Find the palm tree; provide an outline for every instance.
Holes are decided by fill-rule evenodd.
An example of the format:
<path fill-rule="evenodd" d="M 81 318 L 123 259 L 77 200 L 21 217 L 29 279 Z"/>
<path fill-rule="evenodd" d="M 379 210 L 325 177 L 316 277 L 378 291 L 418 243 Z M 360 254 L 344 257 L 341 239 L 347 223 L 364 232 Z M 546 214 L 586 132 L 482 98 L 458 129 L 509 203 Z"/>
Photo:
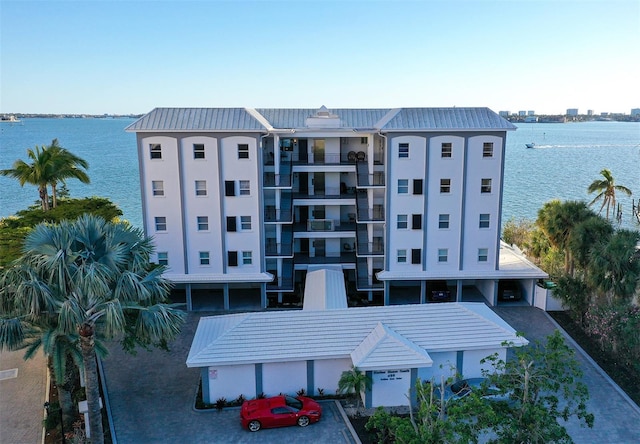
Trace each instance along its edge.
<path fill-rule="evenodd" d="M 66 185 L 66 179 L 73 178 L 77 179 L 86 184 L 90 183 L 89 177 L 84 170 L 89 168 L 88 162 L 81 158 L 75 155 L 58 144 L 58 139 L 53 139 L 51 144 L 47 148 L 50 158 L 51 166 L 54 172 L 51 176 L 50 184 L 52 189 L 52 205 L 54 209 L 57 205 L 57 185 L 59 181 Z"/>
<path fill-rule="evenodd" d="M 341 376 L 338 383 L 338 393 L 353 393 L 356 399 L 357 408 L 359 408 L 361 401 L 361 393 L 366 389 L 370 389 L 372 382 L 370 377 L 366 373 L 361 371 L 357 367 L 353 367 L 348 371 L 344 371 Z"/>
<path fill-rule="evenodd" d="M 538 212 L 537 224 L 545 234 L 552 245 L 564 253 L 564 272 L 573 276 L 574 263 L 571 249 L 569 247 L 569 241 L 576 226 L 595 215 L 587 206 L 584 202 L 576 201 L 570 201 L 562 202 L 558 200 L 553 200 L 544 204 Z"/>
<path fill-rule="evenodd" d="M 630 189 L 621 185 L 616 185 L 613 177 L 611 171 L 607 169 L 603 169 L 600 173 L 605 179 L 596 179 L 590 184 L 587 190 L 589 194 L 596 192 L 599 193 L 589 204 L 590 206 L 602 199 L 602 205 L 598 213 L 601 213 L 604 207 L 606 206 L 606 217 L 609 221 L 610 209 L 611 208 L 615 209 L 616 205 L 616 191 L 622 192 L 630 197 L 632 193 Z"/>
<path fill-rule="evenodd" d="M 49 207 L 47 186 L 51 181 L 51 170 L 49 162 L 50 157 L 45 146 L 41 147 L 36 146 L 35 150 L 27 149 L 27 155 L 31 162 L 29 163 L 19 159 L 15 161 L 11 169 L 0 170 L 0 175 L 11 177 L 17 179 L 22 187 L 26 183 L 38 186 L 39 197 L 43 211 L 48 211 Z"/>
<path fill-rule="evenodd" d="M 172 284 L 161 276 L 164 268 L 149 265 L 149 258 L 153 249 L 151 239 L 143 236 L 141 231 L 125 224 L 107 222 L 100 217 L 85 215 L 73 222 L 65 221 L 57 225 L 38 224 L 25 240 L 24 254 L 18 262 L 8 270 L 0 294 L 1 306 L 13 304 L 13 308 L 6 316 L 0 306 L 0 345 L 11 348 L 19 346 L 27 340 L 29 325 L 39 319 L 55 318 L 59 330 L 70 338 L 77 334 L 85 376 L 85 388 L 93 443 L 102 443 L 104 439 L 99 402 L 99 390 L 96 357 L 97 339 L 119 339 L 123 345 L 166 346 L 166 342 L 177 335 L 184 320 L 184 312 L 164 303 Z"/>
<path fill-rule="evenodd" d="M 58 182 L 66 183 L 66 179 L 75 178 L 84 183 L 89 183 L 89 177 L 83 169 L 88 169 L 88 162 L 59 146 L 57 139 L 53 139 L 51 145 L 40 147 L 36 146 L 35 150 L 27 149 L 27 156 L 32 162 L 28 163 L 19 159 L 15 161 L 11 169 L 0 170 L 1 175 L 12 177 L 18 180 L 22 187 L 26 183 L 38 186 L 39 196 L 43 211 L 49 211 L 48 185 L 52 186 L 53 208 L 57 206 L 56 189 Z"/>

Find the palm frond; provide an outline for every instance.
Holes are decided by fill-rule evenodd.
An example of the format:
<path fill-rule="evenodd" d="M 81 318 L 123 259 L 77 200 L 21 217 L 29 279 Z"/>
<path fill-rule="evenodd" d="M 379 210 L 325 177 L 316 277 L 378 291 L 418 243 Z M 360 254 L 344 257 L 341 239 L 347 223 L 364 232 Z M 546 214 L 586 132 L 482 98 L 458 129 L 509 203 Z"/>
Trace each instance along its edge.
<path fill-rule="evenodd" d="M 13 317 L 15 318 L 0 318 L 0 350 L 17 350 L 23 346 L 25 339 L 25 326 L 19 318 Z"/>

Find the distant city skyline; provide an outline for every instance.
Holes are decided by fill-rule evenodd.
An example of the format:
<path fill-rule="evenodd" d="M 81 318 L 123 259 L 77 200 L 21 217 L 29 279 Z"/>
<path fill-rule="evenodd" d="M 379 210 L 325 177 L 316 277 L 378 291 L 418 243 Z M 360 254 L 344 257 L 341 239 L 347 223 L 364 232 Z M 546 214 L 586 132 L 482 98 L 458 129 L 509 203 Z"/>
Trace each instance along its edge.
<path fill-rule="evenodd" d="M 637 55 L 640 44 L 640 2 L 635 0 L 549 1 L 540 0 L 506 1 L 347 1 L 133 1 L 97 0 L 64 1 L 0 0 L 0 113 L 103 114 L 143 114 L 156 107 L 192 107 L 351 108 L 486 106 L 495 111 L 535 110 L 535 114 L 565 114 L 570 107 L 586 112 L 628 114 L 640 105 L 640 59 Z"/>

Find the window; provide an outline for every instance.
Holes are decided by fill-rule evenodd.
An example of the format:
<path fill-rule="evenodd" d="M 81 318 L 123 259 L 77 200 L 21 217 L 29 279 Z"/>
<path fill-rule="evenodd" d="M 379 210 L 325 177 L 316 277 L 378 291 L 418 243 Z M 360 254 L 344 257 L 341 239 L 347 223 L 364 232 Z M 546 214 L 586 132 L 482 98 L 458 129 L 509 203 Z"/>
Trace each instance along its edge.
<path fill-rule="evenodd" d="M 206 216 L 198 216 L 197 219 L 197 225 L 198 231 L 206 231 L 209 229 L 208 222 L 208 217 Z"/>
<path fill-rule="evenodd" d="M 412 217 L 412 229 L 422 229 L 422 214 L 413 214 Z"/>
<path fill-rule="evenodd" d="M 493 157 L 493 143 L 484 143 L 483 146 L 483 157 Z"/>
<path fill-rule="evenodd" d="M 241 229 L 246 231 L 247 230 L 251 230 L 251 216 L 241 216 L 240 219 L 241 225 Z"/>
<path fill-rule="evenodd" d="M 227 232 L 235 232 L 237 231 L 236 222 L 236 217 L 234 216 L 227 216 L 226 220 L 227 222 Z"/>
<path fill-rule="evenodd" d="M 233 181 L 225 181 L 225 196 L 235 196 L 235 182 Z"/>
<path fill-rule="evenodd" d="M 411 263 L 414 264 L 420 264 L 421 262 L 421 249 L 412 249 L 412 256 Z"/>
<path fill-rule="evenodd" d="M 228 252 L 227 258 L 228 266 L 238 266 L 238 255 L 237 251 L 228 251 Z"/>
<path fill-rule="evenodd" d="M 205 196 L 207 195 L 206 182 L 207 181 L 201 180 L 196 180 L 195 183 L 195 190 L 196 196 Z"/>
<path fill-rule="evenodd" d="M 366 137 L 361 137 L 360 139 L 360 143 L 363 144 L 368 144 L 368 137 L 364 136 Z"/>
<path fill-rule="evenodd" d="M 448 249 L 438 249 L 438 262 L 442 263 L 446 263 L 448 260 Z"/>
<path fill-rule="evenodd" d="M 408 227 L 408 219 L 407 215 L 403 214 L 399 214 L 398 216 L 397 214 L 397 228 L 400 229 L 407 229 Z"/>
<path fill-rule="evenodd" d="M 161 144 L 150 144 L 150 158 L 153 159 L 162 159 L 162 153 Z"/>
<path fill-rule="evenodd" d="M 248 180 L 240 180 L 239 183 L 239 195 L 250 195 L 250 181 Z"/>
<path fill-rule="evenodd" d="M 194 159 L 204 159 L 205 157 L 205 148 L 204 144 L 193 144 L 193 151 Z"/>
<path fill-rule="evenodd" d="M 166 217 L 155 217 L 155 227 L 156 231 L 166 231 L 167 229 L 167 224 Z"/>
<path fill-rule="evenodd" d="M 152 192 L 153 196 L 164 196 L 164 194 L 163 181 L 152 181 Z"/>
<path fill-rule="evenodd" d="M 397 250 L 397 262 L 400 263 L 406 263 L 407 261 L 407 251 L 404 249 L 401 249 Z"/>
<path fill-rule="evenodd" d="M 449 228 L 449 224 L 450 216 L 449 214 L 440 214 L 439 217 L 439 228 L 442 229 L 447 229 Z"/>
<path fill-rule="evenodd" d="M 441 179 L 440 182 L 440 192 L 443 193 L 450 193 L 451 183 L 451 179 Z"/>
<path fill-rule="evenodd" d="M 401 158 L 408 158 L 409 156 L 409 144 L 407 143 L 400 143 L 399 146 L 399 152 L 398 157 Z"/>
<path fill-rule="evenodd" d="M 479 248 L 478 251 L 478 262 L 487 262 L 488 260 L 488 248 Z"/>
<path fill-rule="evenodd" d="M 242 264 L 245 265 L 251 265 L 252 263 L 252 252 L 250 251 L 243 251 L 242 254 Z"/>
<path fill-rule="evenodd" d="M 398 194 L 407 194 L 408 192 L 408 179 L 398 179 Z"/>
<path fill-rule="evenodd" d="M 480 214 L 479 219 L 479 228 L 490 228 L 490 214 Z"/>
<path fill-rule="evenodd" d="M 249 159 L 249 145 L 247 144 L 238 144 L 238 158 L 241 159 Z"/>
<path fill-rule="evenodd" d="M 168 252 L 158 252 L 157 254 L 158 260 L 158 264 L 168 266 Z"/>
<path fill-rule="evenodd" d="M 452 143 L 442 143 L 441 150 L 441 157 L 444 158 L 451 158 L 452 156 Z"/>
<path fill-rule="evenodd" d="M 492 179 L 488 178 L 485 178 L 481 180 L 481 193 L 491 193 L 491 191 Z"/>
<path fill-rule="evenodd" d="M 413 182 L 413 194 L 416 195 L 422 195 L 423 193 L 423 180 L 421 179 L 414 179 Z"/>
<path fill-rule="evenodd" d="M 200 265 L 210 265 L 210 252 L 206 251 L 204 251 L 199 252 Z"/>

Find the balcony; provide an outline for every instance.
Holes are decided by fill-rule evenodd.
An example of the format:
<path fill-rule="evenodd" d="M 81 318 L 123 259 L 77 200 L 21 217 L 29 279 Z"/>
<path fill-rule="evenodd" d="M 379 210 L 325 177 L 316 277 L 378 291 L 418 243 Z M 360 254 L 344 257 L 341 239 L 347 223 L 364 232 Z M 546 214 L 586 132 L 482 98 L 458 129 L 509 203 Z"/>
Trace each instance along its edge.
<path fill-rule="evenodd" d="M 267 238 L 265 246 L 265 257 L 274 258 L 276 257 L 291 258 L 293 257 L 293 242 L 276 243 L 274 239 Z"/>
<path fill-rule="evenodd" d="M 311 257 L 308 252 L 296 252 L 294 259 L 295 264 L 352 264 L 356 262 L 356 255 L 353 253 L 343 252 L 338 256 L 317 256 Z"/>
<path fill-rule="evenodd" d="M 293 272 L 294 274 L 293 259 L 282 259 L 282 275 L 278 276 L 276 270 L 269 270 L 270 273 L 274 274 L 275 278 L 272 282 L 267 283 L 266 288 L 267 292 L 292 292 L 294 289 L 294 283 Z"/>
<path fill-rule="evenodd" d="M 292 188 L 292 174 L 276 174 L 272 172 L 265 172 L 263 179 L 263 184 L 264 188 Z"/>
<path fill-rule="evenodd" d="M 359 224 L 356 235 L 356 253 L 358 257 L 369 257 L 384 256 L 384 244 L 383 237 L 373 237 L 373 241 L 369 242 L 366 226 Z"/>
<path fill-rule="evenodd" d="M 357 162 L 356 166 L 357 172 L 357 188 L 385 187 L 385 179 L 384 172 L 373 172 L 373 174 L 369 174 L 368 165 L 366 162 Z"/>
<path fill-rule="evenodd" d="M 322 189 L 315 189 L 313 194 L 296 192 L 294 191 L 293 197 L 297 199 L 353 199 L 356 197 L 355 193 L 349 193 L 347 190 L 346 194 L 341 192 L 341 187 L 327 187 Z"/>
<path fill-rule="evenodd" d="M 380 291 L 384 290 L 384 283 L 377 280 L 376 275 L 375 277 L 376 272 L 383 269 L 382 259 L 374 260 L 373 267 L 373 273 L 369 275 L 367 259 L 363 258 L 359 258 L 356 263 L 356 289 L 359 291 Z"/>
<path fill-rule="evenodd" d="M 373 208 L 369 208 L 367 194 L 363 190 L 357 194 L 356 203 L 356 215 L 358 223 L 377 222 L 385 222 L 385 213 L 384 206 L 380 204 L 374 204 Z"/>
<path fill-rule="evenodd" d="M 293 223 L 293 211 L 290 209 L 277 209 L 274 207 L 267 206 L 264 213 L 265 223 Z"/>

